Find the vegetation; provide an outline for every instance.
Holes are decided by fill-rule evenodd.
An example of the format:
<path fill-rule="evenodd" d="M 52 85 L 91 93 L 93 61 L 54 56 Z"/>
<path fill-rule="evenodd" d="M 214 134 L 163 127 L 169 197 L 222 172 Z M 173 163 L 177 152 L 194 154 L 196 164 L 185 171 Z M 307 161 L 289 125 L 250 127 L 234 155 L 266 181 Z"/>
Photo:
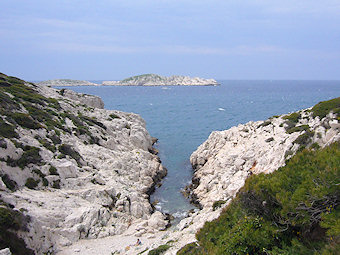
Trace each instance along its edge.
<path fill-rule="evenodd" d="M 0 250 L 9 247 L 13 255 L 17 255 L 22 254 L 33 255 L 34 253 L 33 251 L 27 248 L 24 241 L 16 235 L 13 231 L 21 230 L 22 231 L 26 231 L 26 225 L 29 220 L 29 218 L 25 216 L 19 211 L 11 209 L 10 206 L 2 202 L 0 209 Z"/>
<path fill-rule="evenodd" d="M 212 206 L 212 207 L 214 211 L 219 208 L 224 204 L 227 202 L 223 200 L 217 200 L 219 201 L 215 201 Z"/>
<path fill-rule="evenodd" d="M 25 186 L 29 188 L 29 189 L 33 189 L 38 186 L 39 182 L 39 181 L 34 179 L 34 178 L 29 177 L 26 181 Z"/>
<path fill-rule="evenodd" d="M 207 222 L 203 228 L 197 233 L 198 245 L 192 244 L 186 246 L 177 254 L 307 254 L 336 254 L 340 248 L 340 210 L 339 206 L 340 200 L 340 141 L 326 148 L 318 150 L 303 150 L 290 159 L 285 166 L 270 174 L 251 175 L 236 197 L 226 208 L 218 219 L 212 222 Z"/>
<path fill-rule="evenodd" d="M 257 127 L 257 128 L 262 127 L 264 127 L 272 124 L 271 120 L 268 120 L 264 122 Z"/>
<path fill-rule="evenodd" d="M 299 119 L 301 118 L 301 114 L 297 112 L 295 112 L 289 115 L 284 116 L 283 119 L 290 121 L 294 123 L 298 123 Z"/>
<path fill-rule="evenodd" d="M 5 174 L 1 176 L 3 182 L 8 189 L 12 191 L 15 191 L 17 187 L 17 183 L 14 181 L 10 179 L 10 177 L 6 174 Z"/>
<path fill-rule="evenodd" d="M 15 131 L 15 127 L 12 125 L 8 123 L 6 123 L 0 116 L 0 135 L 1 137 L 10 138 L 18 137 L 17 133 Z"/>
<path fill-rule="evenodd" d="M 171 246 L 167 244 L 163 244 L 165 245 L 160 245 L 160 246 L 154 249 L 149 251 L 148 255 L 158 255 L 162 254 L 170 248 Z"/>
<path fill-rule="evenodd" d="M 119 116 L 113 113 L 109 115 L 112 119 L 119 118 L 121 118 Z"/>
<path fill-rule="evenodd" d="M 54 166 L 50 166 L 49 170 L 49 174 L 52 175 L 59 175 L 58 171 L 57 170 Z"/>
<path fill-rule="evenodd" d="M 202 254 L 202 250 L 201 247 L 198 246 L 197 243 L 193 242 L 195 243 L 190 243 L 186 245 L 181 249 L 177 252 L 177 255 L 184 255 L 188 254 L 197 255 Z"/>
<path fill-rule="evenodd" d="M 67 155 L 74 159 L 75 159 L 79 166 L 80 164 L 81 166 L 81 160 L 82 158 L 80 154 L 72 148 L 72 146 L 67 144 L 63 144 L 59 146 L 59 150 L 62 154 Z"/>
<path fill-rule="evenodd" d="M 319 116 L 320 118 L 321 119 L 325 117 L 326 115 L 332 111 L 337 114 L 339 118 L 340 108 L 340 97 L 337 98 L 331 100 L 325 101 L 320 102 L 317 104 L 312 108 L 313 116 L 314 117 Z"/>
<path fill-rule="evenodd" d="M 293 134 L 291 133 L 297 132 L 309 130 L 309 125 L 301 125 L 299 126 L 298 126 L 294 127 L 296 126 L 287 129 L 286 132 L 289 134 Z"/>
<path fill-rule="evenodd" d="M 54 182 L 53 180 L 52 188 L 59 189 L 60 189 L 60 180 L 55 180 Z"/>

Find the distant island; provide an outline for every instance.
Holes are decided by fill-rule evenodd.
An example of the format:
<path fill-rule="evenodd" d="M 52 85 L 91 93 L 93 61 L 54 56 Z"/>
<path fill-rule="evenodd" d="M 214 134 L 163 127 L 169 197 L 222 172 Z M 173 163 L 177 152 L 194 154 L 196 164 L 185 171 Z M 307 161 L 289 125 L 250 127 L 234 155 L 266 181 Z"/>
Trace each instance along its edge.
<path fill-rule="evenodd" d="M 38 83 L 39 85 L 52 86 L 97 86 L 101 84 L 98 84 L 83 80 L 62 79 L 53 79 L 55 80 L 51 80 L 43 81 Z"/>
<path fill-rule="evenodd" d="M 102 81 L 102 85 L 128 86 L 177 86 L 175 85 L 182 86 L 214 86 L 219 85 L 217 81 L 213 79 L 207 79 L 196 77 L 192 78 L 188 76 L 179 76 L 175 75 L 168 77 L 162 76 L 155 74 L 145 74 L 141 75 L 130 77 L 120 81 Z"/>
<path fill-rule="evenodd" d="M 83 80 L 62 79 L 58 79 L 43 81 L 36 84 L 40 85 L 51 86 L 99 86 L 101 85 L 106 86 L 216 86 L 220 84 L 214 79 L 206 79 L 197 77 L 181 76 L 174 75 L 168 77 L 155 74 L 144 74 L 127 78 L 120 81 L 103 81 L 102 84 L 98 84 Z"/>

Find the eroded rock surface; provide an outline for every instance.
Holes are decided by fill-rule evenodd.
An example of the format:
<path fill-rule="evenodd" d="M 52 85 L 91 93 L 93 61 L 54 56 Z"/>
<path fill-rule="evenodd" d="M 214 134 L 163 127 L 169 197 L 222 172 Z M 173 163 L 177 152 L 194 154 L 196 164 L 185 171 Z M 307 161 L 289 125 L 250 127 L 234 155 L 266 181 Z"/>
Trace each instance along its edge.
<path fill-rule="evenodd" d="M 105 110 L 99 97 L 80 94 L 66 90 L 58 90 L 44 86 L 39 86 L 0 74 L 7 86 L 1 88 L 1 97 L 9 99 L 1 102 L 0 173 L 0 202 L 22 213 L 29 218 L 25 231 L 17 233 L 36 254 L 53 253 L 81 239 L 90 239 L 121 234 L 136 223 L 146 224 L 146 232 L 150 229 L 163 230 L 168 223 L 159 212 L 154 213 L 149 201 L 149 192 L 160 178 L 164 177 L 166 170 L 161 164 L 158 156 L 152 154 L 152 139 L 146 129 L 144 120 L 136 114 Z"/>
<path fill-rule="evenodd" d="M 270 173 L 284 165 L 286 161 L 299 150 L 306 147 L 312 148 L 320 146 L 322 147 L 340 139 L 339 126 L 336 114 L 331 113 L 321 119 L 313 116 L 310 108 L 290 115 L 283 115 L 279 117 L 274 117 L 266 121 L 250 122 L 246 124 L 233 127 L 229 130 L 212 132 L 208 139 L 191 155 L 190 160 L 195 170 L 194 177 L 196 185 L 192 186 L 192 197 L 196 199 L 202 207 L 212 207 L 215 202 L 221 200 L 226 201 L 233 197 L 244 184 L 247 177 L 252 174 L 265 173 Z M 291 119 L 296 116 L 293 122 Z"/>

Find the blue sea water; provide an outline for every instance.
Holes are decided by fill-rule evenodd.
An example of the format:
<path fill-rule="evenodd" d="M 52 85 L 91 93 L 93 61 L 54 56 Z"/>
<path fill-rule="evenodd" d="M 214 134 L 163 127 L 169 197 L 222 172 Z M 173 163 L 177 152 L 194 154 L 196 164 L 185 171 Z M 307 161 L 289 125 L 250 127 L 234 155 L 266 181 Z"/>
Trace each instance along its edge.
<path fill-rule="evenodd" d="M 220 81 L 221 86 L 206 86 L 202 87 L 196 86 L 186 87 L 182 86 L 152 87 L 133 86 L 129 87 L 111 86 L 90 86 L 68 87 L 78 92 L 100 96 L 105 104 L 105 108 L 137 113 L 141 115 L 146 121 L 148 130 L 151 135 L 159 139 L 157 146 L 162 163 L 168 170 L 168 175 L 163 181 L 163 185 L 155 191 L 150 201 L 159 201 L 158 206 L 161 210 L 179 216 L 194 207 L 181 195 L 180 190 L 190 183 L 192 175 L 192 170 L 189 160 L 191 153 L 202 143 L 206 140 L 211 132 L 215 130 L 224 130 L 236 125 L 250 121 L 264 120 L 274 115 L 278 115 L 310 107 L 321 101 L 328 100 L 340 96 L 340 81 L 249 81 L 241 80 L 233 81 L 232 80 Z"/>

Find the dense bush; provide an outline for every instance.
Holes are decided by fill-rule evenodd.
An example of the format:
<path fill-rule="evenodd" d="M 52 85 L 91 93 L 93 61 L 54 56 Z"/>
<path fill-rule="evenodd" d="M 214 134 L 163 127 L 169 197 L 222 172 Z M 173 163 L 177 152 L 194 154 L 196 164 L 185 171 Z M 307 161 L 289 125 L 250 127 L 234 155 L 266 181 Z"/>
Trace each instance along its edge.
<path fill-rule="evenodd" d="M 15 181 L 11 180 L 9 176 L 7 175 L 9 174 L 5 174 L 1 176 L 2 180 L 6 187 L 12 191 L 15 191 L 17 187 L 17 183 Z"/>
<path fill-rule="evenodd" d="M 26 231 L 26 225 L 29 220 L 29 218 L 21 214 L 21 212 L 12 209 L 3 202 L 0 208 L 0 250 L 9 247 L 13 255 L 18 255 L 22 254 L 29 255 L 33 255 L 34 253 L 33 251 L 27 248 L 25 242 L 14 232 L 18 230 L 22 231 Z"/>
<path fill-rule="evenodd" d="M 314 117 L 319 116 L 320 118 L 321 119 L 325 117 L 330 111 L 332 111 L 338 114 L 340 113 L 340 97 L 336 98 L 331 100 L 325 101 L 320 102 L 313 107 L 312 109 L 313 115 Z"/>
<path fill-rule="evenodd" d="M 309 125 L 299 125 L 301 126 L 296 126 L 295 128 L 295 126 L 288 129 L 285 131 L 289 134 L 293 134 L 291 133 L 297 132 L 309 130 Z"/>
<path fill-rule="evenodd" d="M 15 127 L 13 125 L 6 123 L 1 117 L 0 120 L 0 135 L 1 137 L 10 138 L 18 137 L 17 133 L 15 131 Z"/>
<path fill-rule="evenodd" d="M 300 152 L 288 161 L 287 165 L 268 175 L 263 174 L 251 176 L 232 202 L 228 206 L 217 220 L 207 223 L 197 234 L 199 246 L 191 249 L 184 247 L 188 251 L 184 254 L 326 254 L 336 254 L 340 246 L 340 210 L 338 206 L 340 202 L 340 189 L 339 185 L 340 175 L 340 143 L 336 143 L 324 149 L 312 151 L 306 150 Z"/>
<path fill-rule="evenodd" d="M 23 113 L 15 112 L 8 115 L 19 125 L 25 128 L 32 129 L 38 129 L 42 127 L 39 123 L 35 121 L 27 114 Z"/>
<path fill-rule="evenodd" d="M 82 158 L 80 154 L 72 148 L 72 146 L 67 144 L 63 144 L 59 146 L 59 150 L 62 154 L 67 155 L 74 159 L 75 159 L 79 166 L 82 163 L 80 162 Z"/>
<path fill-rule="evenodd" d="M 158 255 L 162 254 L 166 251 L 172 246 L 166 244 L 165 245 L 161 245 L 158 247 L 150 251 L 149 251 L 148 255 Z"/>
<path fill-rule="evenodd" d="M 294 123 L 297 123 L 301 117 L 301 114 L 297 112 L 293 112 L 295 113 L 292 113 L 289 115 L 284 116 L 283 119 L 288 120 Z"/>
<path fill-rule="evenodd" d="M 25 146 L 23 155 L 16 161 L 16 165 L 23 169 L 26 166 L 31 163 L 34 164 L 40 165 L 42 163 L 42 159 L 39 153 L 40 151 L 39 147 Z"/>
<path fill-rule="evenodd" d="M 38 186 L 39 182 L 40 181 L 38 181 L 33 178 L 29 177 L 26 181 L 25 186 L 29 188 L 29 189 L 33 189 Z"/>

